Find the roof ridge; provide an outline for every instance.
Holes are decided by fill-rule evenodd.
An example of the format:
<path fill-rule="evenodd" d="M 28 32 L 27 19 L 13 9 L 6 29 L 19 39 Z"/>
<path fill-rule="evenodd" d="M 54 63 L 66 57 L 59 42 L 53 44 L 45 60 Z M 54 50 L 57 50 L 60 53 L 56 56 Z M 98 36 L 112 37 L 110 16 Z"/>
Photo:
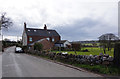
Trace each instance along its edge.
<path fill-rule="evenodd" d="M 38 30 L 43 30 L 45 29 L 33 28 L 25 28 L 27 29 Z M 57 31 L 52 29 L 51 29 L 47 29 L 47 31 Z"/>

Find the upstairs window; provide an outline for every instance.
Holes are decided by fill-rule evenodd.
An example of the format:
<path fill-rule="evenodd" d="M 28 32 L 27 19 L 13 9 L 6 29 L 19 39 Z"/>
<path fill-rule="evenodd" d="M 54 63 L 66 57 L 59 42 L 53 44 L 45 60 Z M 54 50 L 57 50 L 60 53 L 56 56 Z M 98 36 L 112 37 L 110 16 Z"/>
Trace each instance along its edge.
<path fill-rule="evenodd" d="M 28 31 L 29 32 L 30 32 L 29 28 Z"/>
<path fill-rule="evenodd" d="M 36 32 L 36 30 L 33 31 Z"/>
<path fill-rule="evenodd" d="M 52 38 L 52 42 L 56 41 L 54 40 L 56 39 Z"/>
<path fill-rule="evenodd" d="M 32 42 L 32 37 L 31 38 L 30 36 L 29 41 Z"/>

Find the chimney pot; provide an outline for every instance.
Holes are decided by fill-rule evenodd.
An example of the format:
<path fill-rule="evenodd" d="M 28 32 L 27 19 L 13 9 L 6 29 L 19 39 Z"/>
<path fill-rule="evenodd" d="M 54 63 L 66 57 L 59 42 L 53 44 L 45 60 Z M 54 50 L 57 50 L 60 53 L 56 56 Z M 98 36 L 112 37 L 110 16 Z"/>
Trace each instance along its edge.
<path fill-rule="evenodd" d="M 47 30 L 47 27 L 45 23 L 44 26 L 44 30 Z"/>
<path fill-rule="evenodd" d="M 24 29 L 26 29 L 26 22 L 24 22 Z"/>

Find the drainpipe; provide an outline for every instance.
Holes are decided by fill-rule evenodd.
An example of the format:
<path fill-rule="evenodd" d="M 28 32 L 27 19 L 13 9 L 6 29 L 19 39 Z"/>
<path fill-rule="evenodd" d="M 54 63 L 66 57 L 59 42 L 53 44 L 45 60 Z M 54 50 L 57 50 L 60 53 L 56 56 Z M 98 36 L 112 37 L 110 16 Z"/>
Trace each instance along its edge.
<path fill-rule="evenodd" d="M 59 52 L 61 52 L 61 40 L 60 43 Z"/>

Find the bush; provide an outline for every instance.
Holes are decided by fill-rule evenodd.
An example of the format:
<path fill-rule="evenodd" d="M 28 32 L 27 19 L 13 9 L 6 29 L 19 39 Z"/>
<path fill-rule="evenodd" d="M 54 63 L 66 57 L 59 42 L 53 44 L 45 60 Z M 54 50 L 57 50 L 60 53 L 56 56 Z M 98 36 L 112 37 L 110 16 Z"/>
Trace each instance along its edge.
<path fill-rule="evenodd" d="M 88 49 L 84 49 L 86 50 L 82 50 L 82 52 L 89 52 Z"/>
<path fill-rule="evenodd" d="M 28 49 L 28 47 L 26 46 L 22 46 L 22 50 L 26 53 Z"/>
<path fill-rule="evenodd" d="M 73 43 L 72 45 L 72 49 L 78 51 L 82 50 L 81 49 L 81 44 L 79 43 Z"/>
<path fill-rule="evenodd" d="M 20 44 L 16 44 L 16 47 L 22 47 L 22 45 Z"/>
<path fill-rule="evenodd" d="M 27 49 L 27 46 L 22 46 L 23 49 Z"/>
<path fill-rule="evenodd" d="M 43 49 L 43 45 L 40 43 L 35 43 L 34 46 L 34 50 L 42 51 Z"/>

